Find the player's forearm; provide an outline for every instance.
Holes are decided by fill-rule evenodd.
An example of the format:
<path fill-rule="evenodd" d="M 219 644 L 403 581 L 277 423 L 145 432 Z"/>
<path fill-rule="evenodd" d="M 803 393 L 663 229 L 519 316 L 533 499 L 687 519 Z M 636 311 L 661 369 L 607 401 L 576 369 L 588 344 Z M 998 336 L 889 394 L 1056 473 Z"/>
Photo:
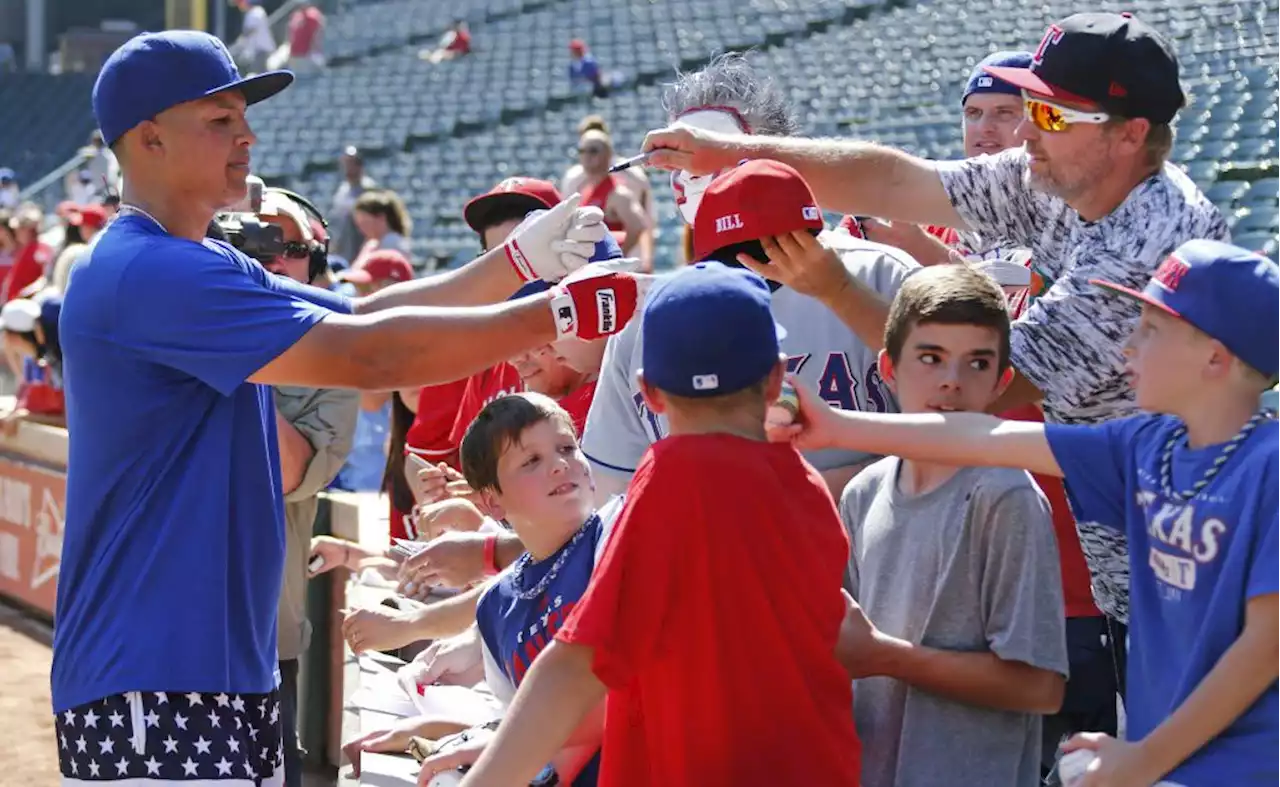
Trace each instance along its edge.
<path fill-rule="evenodd" d="M 1050 449 L 1042 424 L 1004 420 L 981 413 L 931 413 L 887 414 L 837 411 L 830 441 L 835 447 L 877 454 L 958 466 L 991 466 L 1023 469 L 1039 474 L 1059 477 L 1063 474 Z"/>
<path fill-rule="evenodd" d="M 1244 630 L 1181 705 L 1138 744 L 1150 769 L 1151 782 L 1160 779 L 1218 735 L 1245 712 L 1277 680 L 1278 670 L 1280 626 L 1277 622 L 1277 596 L 1273 594 L 1249 600 Z"/>
<path fill-rule="evenodd" d="M 371 295 L 356 299 L 352 305 L 356 314 L 365 314 L 403 306 L 429 307 L 446 306 L 476 306 L 496 303 L 505 300 L 520 287 L 521 282 L 515 270 L 506 257 L 506 252 L 500 247 L 489 251 L 473 261 L 457 269 L 428 277 L 394 285 Z"/>
<path fill-rule="evenodd" d="M 527 349 L 554 341 L 557 335 L 549 302 L 552 295 L 546 293 L 500 305 L 469 308 L 395 309 L 374 314 L 341 352 L 353 362 L 357 379 L 344 381 L 346 386 L 380 390 L 445 383 L 463 378 L 506 360 Z"/>
<path fill-rule="evenodd" d="M 592 649 L 553 641 L 537 658 L 526 675 L 495 737 L 463 782 L 465 787 L 509 787 L 516 784 L 526 784 L 555 756 L 584 718 L 605 697 L 605 688 L 591 671 Z"/>
<path fill-rule="evenodd" d="M 1019 662 L 1003 660 L 991 652 L 960 652 L 932 648 L 886 637 L 883 642 L 884 651 L 877 673 L 958 702 L 1000 710 L 1051 715 L 1060 709 L 1066 681 L 1061 675 Z"/>

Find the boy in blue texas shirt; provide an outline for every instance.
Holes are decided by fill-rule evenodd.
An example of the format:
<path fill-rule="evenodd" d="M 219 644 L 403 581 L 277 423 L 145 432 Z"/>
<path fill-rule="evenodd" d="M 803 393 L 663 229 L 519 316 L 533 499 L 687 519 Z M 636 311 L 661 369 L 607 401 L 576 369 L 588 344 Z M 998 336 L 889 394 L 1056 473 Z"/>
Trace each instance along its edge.
<path fill-rule="evenodd" d="M 1277 593 L 1278 430 L 1276 421 L 1258 408 L 1259 397 L 1277 374 L 1280 268 L 1268 259 L 1216 241 L 1193 240 L 1166 258 L 1142 293 L 1099 280 L 1092 283 L 1143 302 L 1142 316 L 1126 347 L 1127 366 L 1139 405 L 1150 414 L 1089 426 L 1063 426 L 1003 421 L 986 415 L 963 413 L 894 416 L 834 411 L 803 390 L 801 423 L 774 431 L 774 439 L 793 439 L 803 448 L 843 447 L 959 465 L 982 464 L 1014 467 L 1063 478 L 1079 519 L 1103 522 L 1128 534 L 1131 559 L 1131 611 L 1127 741 L 1091 732 L 1073 737 L 1064 750 L 1091 749 L 1096 755 L 1080 787 L 1140 787 L 1163 780 L 1180 785 L 1274 785 L 1280 777 L 1277 681 L 1278 598 Z M 875 632 L 854 604 L 845 628 L 858 634 L 841 641 L 851 652 Z"/>
<path fill-rule="evenodd" d="M 513 527 L 528 551 L 492 583 L 478 602 L 477 617 L 485 667 L 485 682 L 504 706 L 510 703 L 531 663 L 551 641 L 585 592 L 619 507 L 617 497 L 597 513 L 594 509 L 594 484 L 571 417 L 553 399 L 532 392 L 501 397 L 485 407 L 472 423 L 460 444 L 460 462 L 467 482 L 484 496 L 488 506 Z M 577 775 L 570 783 L 575 787 L 593 787 L 597 782 L 602 713 L 586 722 L 553 763 L 562 778 Z M 476 762 L 491 737 L 474 730 L 472 739 L 451 752 L 428 758 L 418 781 L 425 785 L 434 774 Z"/>

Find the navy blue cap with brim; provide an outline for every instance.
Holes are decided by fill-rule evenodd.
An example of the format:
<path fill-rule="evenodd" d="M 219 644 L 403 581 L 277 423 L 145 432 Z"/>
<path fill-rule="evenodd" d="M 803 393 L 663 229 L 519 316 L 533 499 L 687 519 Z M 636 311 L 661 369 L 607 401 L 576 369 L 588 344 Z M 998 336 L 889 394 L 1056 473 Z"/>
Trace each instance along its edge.
<path fill-rule="evenodd" d="M 1275 329 L 1280 317 L 1280 267 L 1272 260 L 1242 248 L 1218 241 L 1195 239 L 1182 244 L 1161 263 L 1143 290 L 1094 277 L 1089 283 L 1124 297 L 1141 302 L 1188 323 L 1225 346 L 1230 352 L 1268 378 L 1275 378 L 1280 364 L 1280 337 Z"/>
<path fill-rule="evenodd" d="M 294 81 L 293 73 L 286 70 L 271 71 L 249 77 L 242 77 L 230 53 L 220 40 L 204 32 L 191 30 L 171 30 L 158 33 L 143 33 L 128 40 L 110 55 L 98 75 L 92 94 L 93 112 L 107 145 L 112 145 L 130 129 L 176 105 L 232 90 L 240 92 L 249 106 L 280 92 Z"/>

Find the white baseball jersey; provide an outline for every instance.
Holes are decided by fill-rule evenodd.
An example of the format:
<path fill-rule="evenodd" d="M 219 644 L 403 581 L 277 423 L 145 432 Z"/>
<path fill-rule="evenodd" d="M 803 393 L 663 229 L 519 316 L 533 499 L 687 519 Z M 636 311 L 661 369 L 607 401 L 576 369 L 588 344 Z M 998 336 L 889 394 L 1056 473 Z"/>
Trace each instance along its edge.
<path fill-rule="evenodd" d="M 877 352 L 870 349 L 821 302 L 785 287 L 772 294 L 771 308 L 775 318 L 788 332 L 780 347 L 788 358 L 788 369 L 820 394 L 833 408 L 877 412 L 896 412 L 899 408 L 877 371 Z M 629 480 L 649 445 L 668 434 L 666 418 L 646 408 L 635 376 L 642 363 L 642 319 L 634 319 L 623 331 L 609 338 L 598 383 L 581 444 L 596 473 Z M 821 236 L 827 245 L 837 250 L 852 274 L 886 300 L 891 300 L 907 276 L 920 266 L 904 251 L 839 233 L 827 232 Z M 820 471 L 864 462 L 873 455 L 845 450 L 807 451 L 806 458 Z"/>

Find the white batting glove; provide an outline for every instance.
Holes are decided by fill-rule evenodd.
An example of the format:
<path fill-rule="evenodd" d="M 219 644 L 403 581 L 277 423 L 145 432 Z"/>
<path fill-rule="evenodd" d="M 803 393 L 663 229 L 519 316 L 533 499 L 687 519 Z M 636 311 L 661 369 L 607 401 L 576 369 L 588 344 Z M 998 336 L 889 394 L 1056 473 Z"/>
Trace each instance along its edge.
<path fill-rule="evenodd" d="M 580 207 L 581 196 L 575 193 L 549 210 L 531 212 L 512 233 L 502 248 L 523 282 L 541 279 L 550 282 L 557 282 L 573 271 L 585 266 L 593 256 L 595 244 L 603 239 L 608 232 L 602 211 L 595 207 Z"/>

